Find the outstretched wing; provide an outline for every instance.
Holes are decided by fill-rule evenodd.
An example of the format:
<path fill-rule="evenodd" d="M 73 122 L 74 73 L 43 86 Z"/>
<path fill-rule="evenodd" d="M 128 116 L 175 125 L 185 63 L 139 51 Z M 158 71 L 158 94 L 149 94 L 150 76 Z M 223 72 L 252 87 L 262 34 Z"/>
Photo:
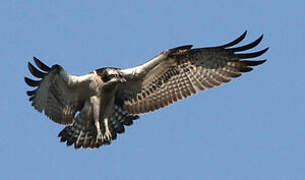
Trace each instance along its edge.
<path fill-rule="evenodd" d="M 252 70 L 251 66 L 259 65 L 265 62 L 266 60 L 249 61 L 244 59 L 254 58 L 259 56 L 266 52 L 268 48 L 256 52 L 248 53 L 238 53 L 251 49 L 259 44 L 263 37 L 262 35 L 256 40 L 250 44 L 238 47 L 231 47 L 242 41 L 246 35 L 246 31 L 238 38 L 231 42 L 221 46 L 205 48 L 191 49 L 192 46 L 185 46 L 179 47 L 165 51 L 151 60 L 144 64 L 133 68 L 122 70 L 122 72 L 128 81 L 121 89 L 120 98 L 125 98 L 124 109 L 133 114 L 138 114 L 156 110 L 196 93 L 200 90 L 217 86 L 225 82 L 229 82 L 232 78 L 240 76 L 244 72 L 248 72 Z"/>
<path fill-rule="evenodd" d="M 29 62 L 28 65 L 29 70 L 33 76 L 39 78 L 39 80 L 33 80 L 25 77 L 25 81 L 29 86 L 38 88 L 27 92 L 27 94 L 30 98 L 29 99 L 36 110 L 40 112 L 44 111 L 47 116 L 54 121 L 61 124 L 71 124 L 73 120 L 75 113 L 80 110 L 83 105 L 85 100 L 89 95 L 90 92 L 89 85 L 90 80 L 94 77 L 93 73 L 86 75 L 80 76 L 76 76 L 68 74 L 61 66 L 57 65 L 53 65 L 51 68 L 46 65 L 36 58 L 34 57 L 34 61 L 37 66 L 40 70 L 39 70 Z"/>

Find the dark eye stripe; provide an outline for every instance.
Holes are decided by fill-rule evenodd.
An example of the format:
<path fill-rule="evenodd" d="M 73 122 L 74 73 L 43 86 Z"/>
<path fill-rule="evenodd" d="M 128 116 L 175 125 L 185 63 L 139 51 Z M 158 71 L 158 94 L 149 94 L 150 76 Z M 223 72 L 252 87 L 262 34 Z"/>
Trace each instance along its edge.
<path fill-rule="evenodd" d="M 108 82 L 110 80 L 110 76 L 106 75 L 104 75 L 101 77 L 104 82 Z"/>

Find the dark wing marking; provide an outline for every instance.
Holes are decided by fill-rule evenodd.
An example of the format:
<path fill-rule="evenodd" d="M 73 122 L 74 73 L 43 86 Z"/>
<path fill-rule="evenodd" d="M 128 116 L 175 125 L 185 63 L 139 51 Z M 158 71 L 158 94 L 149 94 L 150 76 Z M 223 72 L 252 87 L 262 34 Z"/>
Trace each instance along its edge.
<path fill-rule="evenodd" d="M 138 114 L 156 110 L 196 93 L 200 90 L 217 86 L 225 82 L 229 82 L 231 78 L 238 77 L 244 72 L 248 72 L 252 70 L 252 66 L 256 66 L 265 62 L 267 60 L 262 60 L 252 61 L 243 59 L 255 58 L 265 53 L 269 49 L 267 48 L 257 52 L 247 53 L 237 53 L 239 52 L 248 50 L 259 44 L 263 37 L 262 35 L 256 40 L 250 44 L 238 47 L 231 47 L 242 41 L 246 35 L 246 31 L 240 37 L 233 41 L 222 46 L 205 48 L 192 49 L 186 48 L 191 46 L 183 46 L 160 53 L 167 56 L 166 57 L 158 59 L 158 63 L 143 76 L 143 80 L 137 82 L 141 83 L 140 90 L 135 93 L 135 95 L 128 97 L 124 105 L 124 109 L 133 114 Z"/>

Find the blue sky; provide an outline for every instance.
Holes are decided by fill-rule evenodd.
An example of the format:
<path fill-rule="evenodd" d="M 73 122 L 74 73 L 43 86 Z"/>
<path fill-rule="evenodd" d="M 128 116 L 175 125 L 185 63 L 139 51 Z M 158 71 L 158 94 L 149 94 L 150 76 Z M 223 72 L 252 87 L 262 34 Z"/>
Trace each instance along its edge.
<path fill-rule="evenodd" d="M 169 0 L 143 1 L 138 0 L 130 1 L 58 1 L 8 0 L 0 2 L 0 53 L 1 93 L 0 111 L 2 115 L 0 122 L 0 141 L 1 179 L 29 179 L 33 180 L 74 179 L 154 180 L 171 179 L 255 180 L 262 179 L 305 179 L 305 75 L 304 71 L 305 61 L 305 21 L 304 1 L 299 0 L 291 1 L 260 0 L 252 1 L 192 1 Z M 249 34 L 243 43 L 251 42 L 263 33 L 265 38 L 255 50 L 270 47 L 269 51 L 262 57 L 269 60 L 251 72 L 227 84 L 203 92 L 156 112 L 145 114 L 114 141 L 112 145 L 93 150 L 75 150 L 59 142 L 57 134 L 64 127 L 54 123 L 42 114 L 37 112 L 31 107 L 25 92 L 30 89 L 23 81 L 23 76 L 30 76 L 26 65 L 34 55 L 50 65 L 57 63 L 62 65 L 68 72 L 75 74 L 84 74 L 97 68 L 108 66 L 127 68 L 142 63 L 166 49 L 191 43 L 196 47 L 220 45 L 236 38 L 247 29 Z"/>

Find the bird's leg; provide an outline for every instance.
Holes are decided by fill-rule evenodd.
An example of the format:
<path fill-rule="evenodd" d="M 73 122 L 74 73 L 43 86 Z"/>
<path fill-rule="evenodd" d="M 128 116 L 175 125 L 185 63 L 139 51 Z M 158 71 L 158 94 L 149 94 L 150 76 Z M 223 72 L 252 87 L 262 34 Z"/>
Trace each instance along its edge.
<path fill-rule="evenodd" d="M 108 118 L 104 118 L 104 126 L 105 128 L 104 139 L 108 141 L 111 141 L 112 137 L 111 133 L 109 129 L 108 122 Z"/>
<path fill-rule="evenodd" d="M 100 127 L 100 123 L 98 119 L 94 119 L 97 132 L 96 141 L 96 143 L 103 139 L 102 133 Z"/>
<path fill-rule="evenodd" d="M 94 96 L 90 98 L 93 112 L 93 118 L 97 133 L 96 139 L 96 143 L 97 143 L 101 140 L 103 139 L 102 132 L 101 133 L 99 118 L 100 120 L 100 99 L 98 97 Z"/>

